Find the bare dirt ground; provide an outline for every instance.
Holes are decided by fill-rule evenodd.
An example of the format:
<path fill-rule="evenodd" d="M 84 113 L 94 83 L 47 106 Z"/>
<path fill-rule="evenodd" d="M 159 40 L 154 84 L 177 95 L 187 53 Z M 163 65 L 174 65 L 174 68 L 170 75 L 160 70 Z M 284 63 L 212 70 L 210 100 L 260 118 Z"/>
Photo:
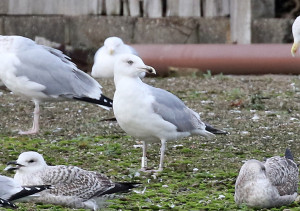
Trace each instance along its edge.
<path fill-rule="evenodd" d="M 168 150 L 166 156 L 166 169 L 154 179 L 153 175 L 138 173 L 140 166 L 141 149 L 133 147 L 140 144 L 139 140 L 130 137 L 125 134 L 116 122 L 101 120 L 113 117 L 113 112 L 104 110 L 92 104 L 72 101 L 55 103 L 45 103 L 41 105 L 40 134 L 31 136 L 21 136 L 16 133 L 20 129 L 25 130 L 31 127 L 32 121 L 33 103 L 18 97 L 5 90 L 1 90 L 0 99 L 0 143 L 2 147 L 0 151 L 0 169 L 4 169 L 6 162 L 16 158 L 22 151 L 36 150 L 44 154 L 47 162 L 53 164 L 68 164 L 77 165 L 83 168 L 103 172 L 115 180 L 131 180 L 142 182 L 147 188 L 145 194 L 131 193 L 123 198 L 114 200 L 109 209 L 133 210 L 146 209 L 166 210 L 171 208 L 175 210 L 193 210 L 226 209 L 235 210 L 239 209 L 233 202 L 235 179 L 244 159 L 262 159 L 266 157 L 284 154 L 285 148 L 289 147 L 293 152 L 296 162 L 300 163 L 300 147 L 299 143 L 300 125 L 300 77 L 284 75 L 242 76 L 225 76 L 221 75 L 213 76 L 206 74 L 202 77 L 192 76 L 161 78 L 146 78 L 144 82 L 165 89 L 173 93 L 183 100 L 188 106 L 201 114 L 201 118 L 213 125 L 230 133 L 226 136 L 220 136 L 213 140 L 206 140 L 202 137 L 193 137 L 174 142 L 168 143 Z M 154 144 L 150 149 L 150 165 L 156 168 L 159 161 L 159 145 Z M 100 80 L 105 95 L 112 98 L 114 89 L 112 81 Z M 36 205 L 31 204 L 27 205 L 21 204 L 21 209 L 34 210 Z M 39 209 L 50 209 L 50 206 L 37 205 Z M 298 203 L 294 203 L 289 208 L 297 207 Z M 54 210 L 63 209 L 57 206 Z"/>

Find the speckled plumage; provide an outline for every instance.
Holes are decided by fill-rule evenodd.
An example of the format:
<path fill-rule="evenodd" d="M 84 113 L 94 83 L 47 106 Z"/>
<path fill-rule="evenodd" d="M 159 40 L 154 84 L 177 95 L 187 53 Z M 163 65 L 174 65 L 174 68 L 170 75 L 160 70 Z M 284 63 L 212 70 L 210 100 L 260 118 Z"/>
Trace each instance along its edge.
<path fill-rule="evenodd" d="M 48 166 L 41 155 L 36 152 L 25 152 L 19 155 L 16 166 L 19 166 L 14 178 L 23 185 L 33 185 L 50 184 L 56 186 L 53 189 L 43 192 L 39 198 L 34 201 L 39 202 L 57 204 L 74 208 L 88 208 L 97 211 L 104 201 L 108 196 L 104 196 L 109 192 L 114 193 L 122 191 L 126 191 L 134 186 L 134 184 L 115 183 L 110 180 L 104 175 L 96 172 L 84 170 L 74 166 L 66 166 L 62 165 L 52 166 Z M 110 190 L 114 189 L 114 191 Z"/>
<path fill-rule="evenodd" d="M 292 160 L 291 152 L 287 149 L 284 157 L 277 156 L 269 158 L 264 162 L 261 162 L 257 160 L 249 160 L 243 165 L 241 169 L 235 185 L 235 200 L 237 204 L 245 204 L 251 207 L 260 208 L 265 208 L 278 207 L 292 203 L 297 198 L 298 182 L 298 178 L 299 170 L 297 164 Z"/>

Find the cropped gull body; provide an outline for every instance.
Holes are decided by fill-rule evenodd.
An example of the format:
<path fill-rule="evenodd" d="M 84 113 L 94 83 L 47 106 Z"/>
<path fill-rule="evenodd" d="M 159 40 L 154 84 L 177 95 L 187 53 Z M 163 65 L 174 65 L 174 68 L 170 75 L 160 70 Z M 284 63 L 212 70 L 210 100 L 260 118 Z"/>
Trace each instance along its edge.
<path fill-rule="evenodd" d="M 99 105 L 106 109 L 112 106 L 112 101 L 108 98 L 102 95 L 100 84 L 90 76 L 77 68 L 75 64 L 70 61 L 69 58 L 60 51 L 46 46 L 36 44 L 35 42 L 27 38 L 19 36 L 0 36 L 0 57 L 1 61 L 0 66 L 0 79 L 13 93 L 32 100 L 35 103 L 33 126 L 31 130 L 24 132 L 19 132 L 22 134 L 33 134 L 39 132 L 39 103 L 45 101 L 72 100 L 79 100 L 94 103 Z"/>
<path fill-rule="evenodd" d="M 298 178 L 299 170 L 297 164 L 293 161 L 293 157 L 289 149 L 287 149 L 284 157 L 277 156 L 269 158 L 264 162 L 261 162 L 257 160 L 249 160 L 241 167 L 235 186 L 235 201 L 238 205 L 245 204 L 251 207 L 260 208 L 267 208 L 278 207 L 290 204 L 296 199 L 298 187 Z"/>
<path fill-rule="evenodd" d="M 13 203 L 7 200 L 0 198 L 0 207 L 4 207 L 13 208 L 14 209 L 18 207 Z"/>
<path fill-rule="evenodd" d="M 291 51 L 292 56 L 295 56 L 299 48 L 300 42 L 300 16 L 298 16 L 295 20 L 292 26 L 292 33 L 294 40 L 294 42 L 292 46 Z"/>
<path fill-rule="evenodd" d="M 33 200 L 36 202 L 56 204 L 73 208 L 86 208 L 94 210 L 98 210 L 103 204 L 104 200 L 110 197 L 114 193 L 127 191 L 136 186 L 136 183 L 114 183 L 104 175 L 96 172 L 84 170 L 78 167 L 61 165 L 53 166 L 48 166 L 45 161 L 42 155 L 36 152 L 30 151 L 21 153 L 16 161 L 7 163 L 15 166 L 16 167 L 8 166 L 6 170 L 17 170 L 14 179 L 23 185 L 37 185 L 50 184 L 55 186 L 53 189 L 42 192 L 40 197 Z"/>
<path fill-rule="evenodd" d="M 138 55 L 136 51 L 131 47 L 128 45 L 124 44 L 124 42 L 118 37 L 108 37 L 104 42 L 104 46 L 101 47 L 96 53 L 94 59 L 94 66 L 93 64 L 91 75 L 95 78 L 113 78 L 114 74 L 114 64 L 117 57 L 122 54 L 131 54 Z M 144 72 L 140 74 L 140 78 L 145 76 L 145 72 Z"/>
<path fill-rule="evenodd" d="M 121 55 L 116 62 L 114 70 L 114 79 L 116 90 L 114 97 L 113 108 L 115 116 L 119 124 L 124 131 L 133 136 L 142 140 L 143 144 L 142 170 L 146 170 L 147 166 L 146 157 L 147 144 L 150 142 L 161 142 L 161 149 L 160 162 L 158 171 L 163 170 L 164 155 L 167 141 L 175 140 L 192 135 L 199 135 L 211 138 L 215 137 L 213 133 L 220 134 L 225 134 L 226 132 L 215 129 L 209 125 L 207 125 L 201 121 L 199 114 L 189 108 L 176 96 L 164 90 L 150 86 L 142 82 L 138 75 L 143 72 L 156 73 L 153 68 L 145 65 L 139 57 L 128 54 L 126 55 Z"/>
<path fill-rule="evenodd" d="M 3 201 L 3 205 L 12 207 L 16 207 L 17 206 L 12 203 L 12 201 L 29 200 L 34 197 L 38 197 L 39 195 L 35 194 L 48 189 L 53 188 L 52 186 L 48 185 L 28 186 L 21 186 L 17 181 L 12 178 L 1 175 L 0 176 L 0 197 Z"/>

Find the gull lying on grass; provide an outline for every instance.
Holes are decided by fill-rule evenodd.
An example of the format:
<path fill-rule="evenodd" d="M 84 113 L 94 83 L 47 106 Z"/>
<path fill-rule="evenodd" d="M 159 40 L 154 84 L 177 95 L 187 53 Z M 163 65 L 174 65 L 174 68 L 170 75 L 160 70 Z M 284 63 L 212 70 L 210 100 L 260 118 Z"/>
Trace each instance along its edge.
<path fill-rule="evenodd" d="M 291 204 L 296 199 L 297 195 L 299 170 L 297 164 L 293 161 L 293 157 L 289 149 L 286 149 L 285 157 L 276 156 L 268 159 L 264 162 L 252 159 L 247 161 L 241 168 L 235 186 L 235 201 L 238 205 L 245 204 L 251 207 L 260 208 L 267 208 L 278 207 Z"/>
<path fill-rule="evenodd" d="M 136 51 L 131 47 L 123 43 L 122 39 L 121 39 L 117 37 L 108 37 L 104 42 L 104 46 L 99 49 L 96 53 L 94 59 L 94 66 L 93 64 L 91 75 L 95 78 L 113 78 L 114 74 L 114 64 L 117 57 L 121 54 L 131 54 L 138 55 Z M 140 74 L 141 79 L 145 76 L 145 72 L 144 72 Z"/>
<path fill-rule="evenodd" d="M 44 190 L 53 188 L 53 186 L 49 185 L 26 186 L 22 186 L 15 180 L 11 178 L 1 175 L 0 176 L 0 201 L 2 205 L 3 206 L 7 206 L 11 207 L 16 208 L 16 205 L 13 204 L 12 201 L 29 200 L 34 197 L 38 197 L 39 195 L 35 194 Z"/>
<path fill-rule="evenodd" d="M 8 166 L 5 170 L 17 170 L 14 179 L 23 185 L 39 185 L 50 184 L 55 186 L 53 189 L 42 192 L 38 198 L 34 199 L 34 201 L 43 203 L 56 204 L 73 208 L 86 208 L 94 210 L 98 210 L 103 205 L 105 199 L 113 196 L 109 194 L 112 194 L 119 192 L 125 192 L 137 186 L 137 183 L 115 183 L 110 180 L 104 175 L 96 172 L 84 170 L 74 166 L 56 165 L 58 166 L 48 166 L 45 161 L 42 155 L 36 152 L 30 151 L 21 153 L 16 161 L 10 162 L 7 164 L 16 166 Z"/>
<path fill-rule="evenodd" d="M 18 207 L 13 203 L 9 201 L 5 200 L 1 198 L 0 199 L 0 207 L 5 207 L 14 209 Z"/>
<path fill-rule="evenodd" d="M 174 95 L 162 89 L 152 87 L 142 82 L 138 74 L 145 72 L 155 74 L 154 68 L 145 65 L 141 59 L 134 55 L 127 54 L 125 55 L 120 55 L 115 64 L 114 73 L 114 79 L 116 90 L 114 97 L 113 108 L 115 116 L 121 128 L 129 134 L 142 140 L 143 144 L 142 170 L 146 170 L 147 166 L 146 156 L 147 144 L 151 142 L 161 142 L 161 149 L 160 162 L 158 171 L 163 171 L 164 155 L 167 141 L 171 141 L 192 135 L 199 135 L 211 138 L 215 136 L 213 133 L 220 134 L 226 134 L 226 132 L 215 129 L 211 126 L 202 122 L 198 113 L 195 112 L 189 108 L 178 98 Z"/>
<path fill-rule="evenodd" d="M 36 44 L 35 42 L 27 38 L 19 36 L 0 36 L 0 79 L 13 93 L 32 100 L 35 103 L 33 126 L 31 130 L 24 132 L 20 132 L 20 134 L 33 134 L 39 132 L 39 104 L 43 101 L 74 100 L 84 101 L 97 104 L 106 109 L 112 106 L 112 101 L 108 98 L 102 95 L 100 84 L 90 76 L 77 68 L 75 64 L 70 61 L 69 58 L 60 51 L 46 46 Z"/>

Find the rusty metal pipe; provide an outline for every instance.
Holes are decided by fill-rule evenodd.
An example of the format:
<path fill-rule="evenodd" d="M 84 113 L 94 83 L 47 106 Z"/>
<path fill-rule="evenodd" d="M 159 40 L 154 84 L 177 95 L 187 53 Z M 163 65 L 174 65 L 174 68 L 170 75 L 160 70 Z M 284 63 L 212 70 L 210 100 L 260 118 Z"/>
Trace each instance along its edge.
<path fill-rule="evenodd" d="M 162 45 L 158 44 L 150 45 L 151 44 L 137 45 L 132 45 L 137 51 L 146 64 L 154 67 L 160 75 L 167 75 L 171 67 L 184 68 L 196 68 L 204 72 L 210 70 L 212 74 L 217 74 L 221 73 L 226 74 L 300 74 L 300 56 L 295 58 L 291 56 L 290 50 L 292 45 L 290 44 L 254 44 L 248 45 L 214 44 L 172 44 Z"/>

